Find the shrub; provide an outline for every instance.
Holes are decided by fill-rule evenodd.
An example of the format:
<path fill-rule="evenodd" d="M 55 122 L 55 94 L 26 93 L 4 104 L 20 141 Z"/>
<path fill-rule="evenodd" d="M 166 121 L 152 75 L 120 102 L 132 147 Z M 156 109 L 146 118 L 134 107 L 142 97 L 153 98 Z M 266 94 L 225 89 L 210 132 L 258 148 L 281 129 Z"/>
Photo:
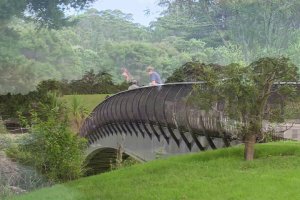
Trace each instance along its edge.
<path fill-rule="evenodd" d="M 86 147 L 86 143 L 85 139 L 80 138 L 74 134 L 68 129 L 68 125 L 66 121 L 55 118 L 50 116 L 47 121 L 40 121 L 36 124 L 34 126 L 31 132 L 23 141 L 20 145 L 20 150 L 26 153 L 29 153 L 29 158 L 35 167 L 49 178 L 50 180 L 58 182 L 70 180 L 80 177 L 83 173 L 82 167 L 84 160 L 84 150 Z"/>

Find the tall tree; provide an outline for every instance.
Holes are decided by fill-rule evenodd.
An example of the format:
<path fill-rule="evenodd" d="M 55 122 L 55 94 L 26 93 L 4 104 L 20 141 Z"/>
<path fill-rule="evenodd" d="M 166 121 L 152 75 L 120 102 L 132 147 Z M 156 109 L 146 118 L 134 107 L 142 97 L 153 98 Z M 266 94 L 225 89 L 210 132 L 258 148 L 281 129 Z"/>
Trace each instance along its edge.
<path fill-rule="evenodd" d="M 235 64 L 228 65 L 221 70 L 214 70 L 209 66 L 201 66 L 203 73 L 199 73 L 200 79 L 206 82 L 204 86 L 195 89 L 197 95 L 193 96 L 192 100 L 198 104 L 201 108 L 210 112 L 214 112 L 215 116 L 219 116 L 219 131 L 223 132 L 229 130 L 245 141 L 245 160 L 252 160 L 254 157 L 254 146 L 257 136 L 264 134 L 264 120 L 271 122 L 282 122 L 285 118 L 284 113 L 284 109 L 288 101 L 295 101 L 297 93 L 293 85 L 284 84 L 278 85 L 281 81 L 297 81 L 299 78 L 297 67 L 285 58 L 263 58 L 254 62 L 249 66 L 245 67 Z M 225 106 L 219 106 L 219 110 L 215 105 L 220 103 Z M 228 120 L 220 120 L 226 118 Z"/>

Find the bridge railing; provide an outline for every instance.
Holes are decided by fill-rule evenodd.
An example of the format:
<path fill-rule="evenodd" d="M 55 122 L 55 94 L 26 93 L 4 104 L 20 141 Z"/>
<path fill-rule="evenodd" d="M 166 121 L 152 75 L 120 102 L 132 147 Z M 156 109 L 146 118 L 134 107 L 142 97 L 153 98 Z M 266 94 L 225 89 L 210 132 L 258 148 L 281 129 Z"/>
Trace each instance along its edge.
<path fill-rule="evenodd" d="M 181 139 L 189 146 L 190 144 L 188 140 L 185 136 L 186 131 L 190 134 L 201 150 L 201 145 L 197 140 L 197 135 L 205 136 L 210 145 L 214 148 L 212 138 L 220 138 L 224 139 L 224 143 L 228 145 L 228 139 L 235 137 L 236 129 L 238 122 L 232 121 L 220 114 L 220 111 L 211 111 L 207 112 L 190 102 L 189 98 L 193 96 L 193 87 L 205 83 L 203 82 L 188 82 L 186 83 L 177 83 L 154 86 L 143 87 L 118 93 L 108 98 L 96 107 L 83 124 L 80 131 L 80 135 L 88 138 L 91 143 L 103 136 L 122 133 L 129 134 L 133 134 L 152 137 L 156 136 L 159 140 L 162 136 L 166 141 L 173 139 L 178 145 Z M 279 85 L 290 84 L 297 85 L 299 90 L 299 82 L 278 82 L 274 87 Z"/>
<path fill-rule="evenodd" d="M 224 138 L 229 138 L 232 131 L 229 127 L 226 131 L 220 131 L 222 126 L 227 122 L 226 118 L 215 117 L 213 112 L 206 112 L 189 103 L 188 99 L 193 94 L 192 90 L 194 85 L 202 84 L 204 82 L 190 82 L 188 83 L 182 83 L 168 84 L 156 86 L 143 87 L 132 90 L 124 91 L 110 97 L 97 106 L 85 121 L 80 131 L 80 135 L 87 138 L 92 141 L 96 140 L 103 135 L 117 134 L 122 132 L 126 134 L 133 134 L 152 137 L 155 136 L 158 138 L 162 137 L 166 140 L 173 139 L 178 145 L 181 138 L 188 144 L 188 140 L 183 133 L 189 132 L 195 140 L 198 134 L 206 137 L 209 143 L 213 137 Z M 174 132 L 174 129 L 178 130 L 180 135 Z M 199 149 L 202 144 L 198 143 Z"/>

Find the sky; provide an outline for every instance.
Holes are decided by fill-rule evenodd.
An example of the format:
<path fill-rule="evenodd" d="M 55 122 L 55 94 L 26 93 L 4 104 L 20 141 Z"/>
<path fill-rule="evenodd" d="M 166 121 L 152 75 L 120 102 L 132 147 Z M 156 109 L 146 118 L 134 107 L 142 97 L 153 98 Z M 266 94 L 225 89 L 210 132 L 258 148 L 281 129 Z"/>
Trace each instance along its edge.
<path fill-rule="evenodd" d="M 92 7 L 97 9 L 98 10 L 105 10 L 109 9 L 113 10 L 116 9 L 120 10 L 125 13 L 129 13 L 133 14 L 133 16 L 134 22 L 139 23 L 145 26 L 149 26 L 149 22 L 153 21 L 158 17 L 160 12 L 163 9 L 158 6 L 157 5 L 158 0 L 97 0 L 92 6 Z M 145 10 L 146 10 L 149 9 L 150 11 L 150 15 L 145 15 Z"/>

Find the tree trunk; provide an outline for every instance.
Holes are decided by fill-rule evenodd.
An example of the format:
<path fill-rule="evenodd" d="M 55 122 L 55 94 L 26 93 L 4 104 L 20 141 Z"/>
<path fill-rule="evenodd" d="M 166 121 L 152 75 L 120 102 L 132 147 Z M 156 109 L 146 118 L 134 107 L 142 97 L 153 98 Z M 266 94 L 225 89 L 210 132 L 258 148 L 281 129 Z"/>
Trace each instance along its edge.
<path fill-rule="evenodd" d="M 246 135 L 245 138 L 245 143 L 244 156 L 245 160 L 253 160 L 254 158 L 254 145 L 256 141 L 256 135 L 250 134 L 252 135 Z"/>

